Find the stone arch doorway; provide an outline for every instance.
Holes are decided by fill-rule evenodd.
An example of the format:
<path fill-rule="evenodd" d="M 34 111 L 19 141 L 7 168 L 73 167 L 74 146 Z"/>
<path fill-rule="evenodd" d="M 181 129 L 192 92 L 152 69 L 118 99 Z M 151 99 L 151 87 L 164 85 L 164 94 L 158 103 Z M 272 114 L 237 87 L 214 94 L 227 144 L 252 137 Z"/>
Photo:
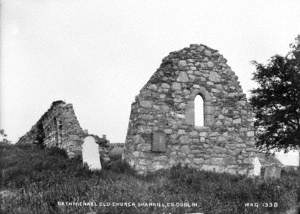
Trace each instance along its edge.
<path fill-rule="evenodd" d="M 85 162 L 88 166 L 90 170 L 101 170 L 102 168 L 100 160 L 99 148 L 97 147 L 99 146 L 96 142 L 95 138 L 91 136 L 86 136 L 88 137 L 84 138 L 84 142 L 82 146 L 82 159 L 84 164 Z"/>

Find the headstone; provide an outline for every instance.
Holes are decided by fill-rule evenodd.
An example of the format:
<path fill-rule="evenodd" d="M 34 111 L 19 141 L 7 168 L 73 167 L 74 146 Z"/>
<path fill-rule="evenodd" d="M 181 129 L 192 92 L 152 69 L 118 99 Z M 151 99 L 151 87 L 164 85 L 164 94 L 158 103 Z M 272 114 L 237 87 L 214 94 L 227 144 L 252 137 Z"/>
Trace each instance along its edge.
<path fill-rule="evenodd" d="M 279 179 L 281 176 L 281 167 L 280 167 L 273 165 L 271 166 L 266 166 L 264 174 L 264 178 L 265 180 L 272 179 Z"/>
<path fill-rule="evenodd" d="M 82 159 L 84 164 L 85 162 L 88 166 L 90 170 L 100 170 L 102 169 L 100 159 L 100 157 L 98 145 L 96 142 L 95 138 L 91 136 L 87 136 L 84 140 L 84 142 L 82 146 Z"/>
<path fill-rule="evenodd" d="M 261 174 L 261 166 L 262 166 L 260 162 L 258 157 L 256 157 L 252 160 L 254 161 L 252 162 L 254 167 L 253 170 L 253 175 L 256 176 L 260 176 Z"/>

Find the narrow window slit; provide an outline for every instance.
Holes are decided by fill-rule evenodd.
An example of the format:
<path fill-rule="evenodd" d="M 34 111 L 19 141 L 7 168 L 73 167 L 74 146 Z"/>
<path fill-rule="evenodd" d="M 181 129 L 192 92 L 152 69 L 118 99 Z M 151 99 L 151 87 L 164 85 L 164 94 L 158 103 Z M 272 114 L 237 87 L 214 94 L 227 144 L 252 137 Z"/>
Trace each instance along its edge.
<path fill-rule="evenodd" d="M 203 127 L 204 125 L 204 101 L 201 95 L 197 95 L 195 98 L 194 103 L 194 108 L 195 122 L 195 126 L 198 127 Z"/>

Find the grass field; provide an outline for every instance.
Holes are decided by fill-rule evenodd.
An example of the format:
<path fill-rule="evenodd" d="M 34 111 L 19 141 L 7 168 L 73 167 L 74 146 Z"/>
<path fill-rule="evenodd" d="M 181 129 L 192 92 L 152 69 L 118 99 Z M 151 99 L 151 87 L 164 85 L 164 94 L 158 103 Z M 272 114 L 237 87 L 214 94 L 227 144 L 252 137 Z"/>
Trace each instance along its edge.
<path fill-rule="evenodd" d="M 236 176 L 225 174 L 218 174 L 211 172 L 198 171 L 177 166 L 169 170 L 165 170 L 145 177 L 136 175 L 127 165 L 116 158 L 110 166 L 105 166 L 101 172 L 91 172 L 82 164 L 80 159 L 68 159 L 64 151 L 57 149 L 46 149 L 28 145 L 0 145 L 1 190 L 2 194 L 1 207 L 1 213 L 45 213 L 139 213 L 190 213 L 197 212 L 218 214 L 265 213 L 274 213 L 278 211 L 287 209 L 299 201 L 300 189 L 300 172 L 296 171 L 283 174 L 281 180 L 265 182 L 260 179 L 252 179 L 241 176 Z M 266 208 L 264 203 L 274 203 L 278 203 L 278 208 Z M 128 206 L 134 204 L 125 204 L 125 202 L 134 202 L 136 206 Z M 150 206 L 149 202 L 156 203 Z M 158 207 L 163 205 L 167 207 Z M 187 205 L 191 207 L 182 207 Z"/>

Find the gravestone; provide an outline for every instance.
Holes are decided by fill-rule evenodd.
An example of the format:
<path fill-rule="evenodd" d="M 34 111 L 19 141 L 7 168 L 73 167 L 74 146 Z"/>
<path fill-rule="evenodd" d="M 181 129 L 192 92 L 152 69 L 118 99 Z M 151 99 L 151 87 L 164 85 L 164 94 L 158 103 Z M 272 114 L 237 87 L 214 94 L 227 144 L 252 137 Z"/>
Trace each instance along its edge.
<path fill-rule="evenodd" d="M 95 138 L 91 136 L 87 136 L 84 140 L 84 142 L 82 146 L 82 159 L 84 164 L 85 162 L 88 166 L 90 170 L 100 170 L 102 169 L 100 159 L 99 149 L 98 146 L 99 146 L 96 142 Z"/>
<path fill-rule="evenodd" d="M 272 179 L 279 179 L 281 176 L 281 167 L 276 166 L 274 165 L 270 165 L 272 166 L 268 166 L 265 168 L 264 177 L 265 180 Z"/>
<path fill-rule="evenodd" d="M 262 166 L 260 162 L 258 157 L 255 157 L 252 162 L 253 164 L 253 171 L 252 175 L 255 176 L 260 176 L 261 174 L 261 168 Z"/>

